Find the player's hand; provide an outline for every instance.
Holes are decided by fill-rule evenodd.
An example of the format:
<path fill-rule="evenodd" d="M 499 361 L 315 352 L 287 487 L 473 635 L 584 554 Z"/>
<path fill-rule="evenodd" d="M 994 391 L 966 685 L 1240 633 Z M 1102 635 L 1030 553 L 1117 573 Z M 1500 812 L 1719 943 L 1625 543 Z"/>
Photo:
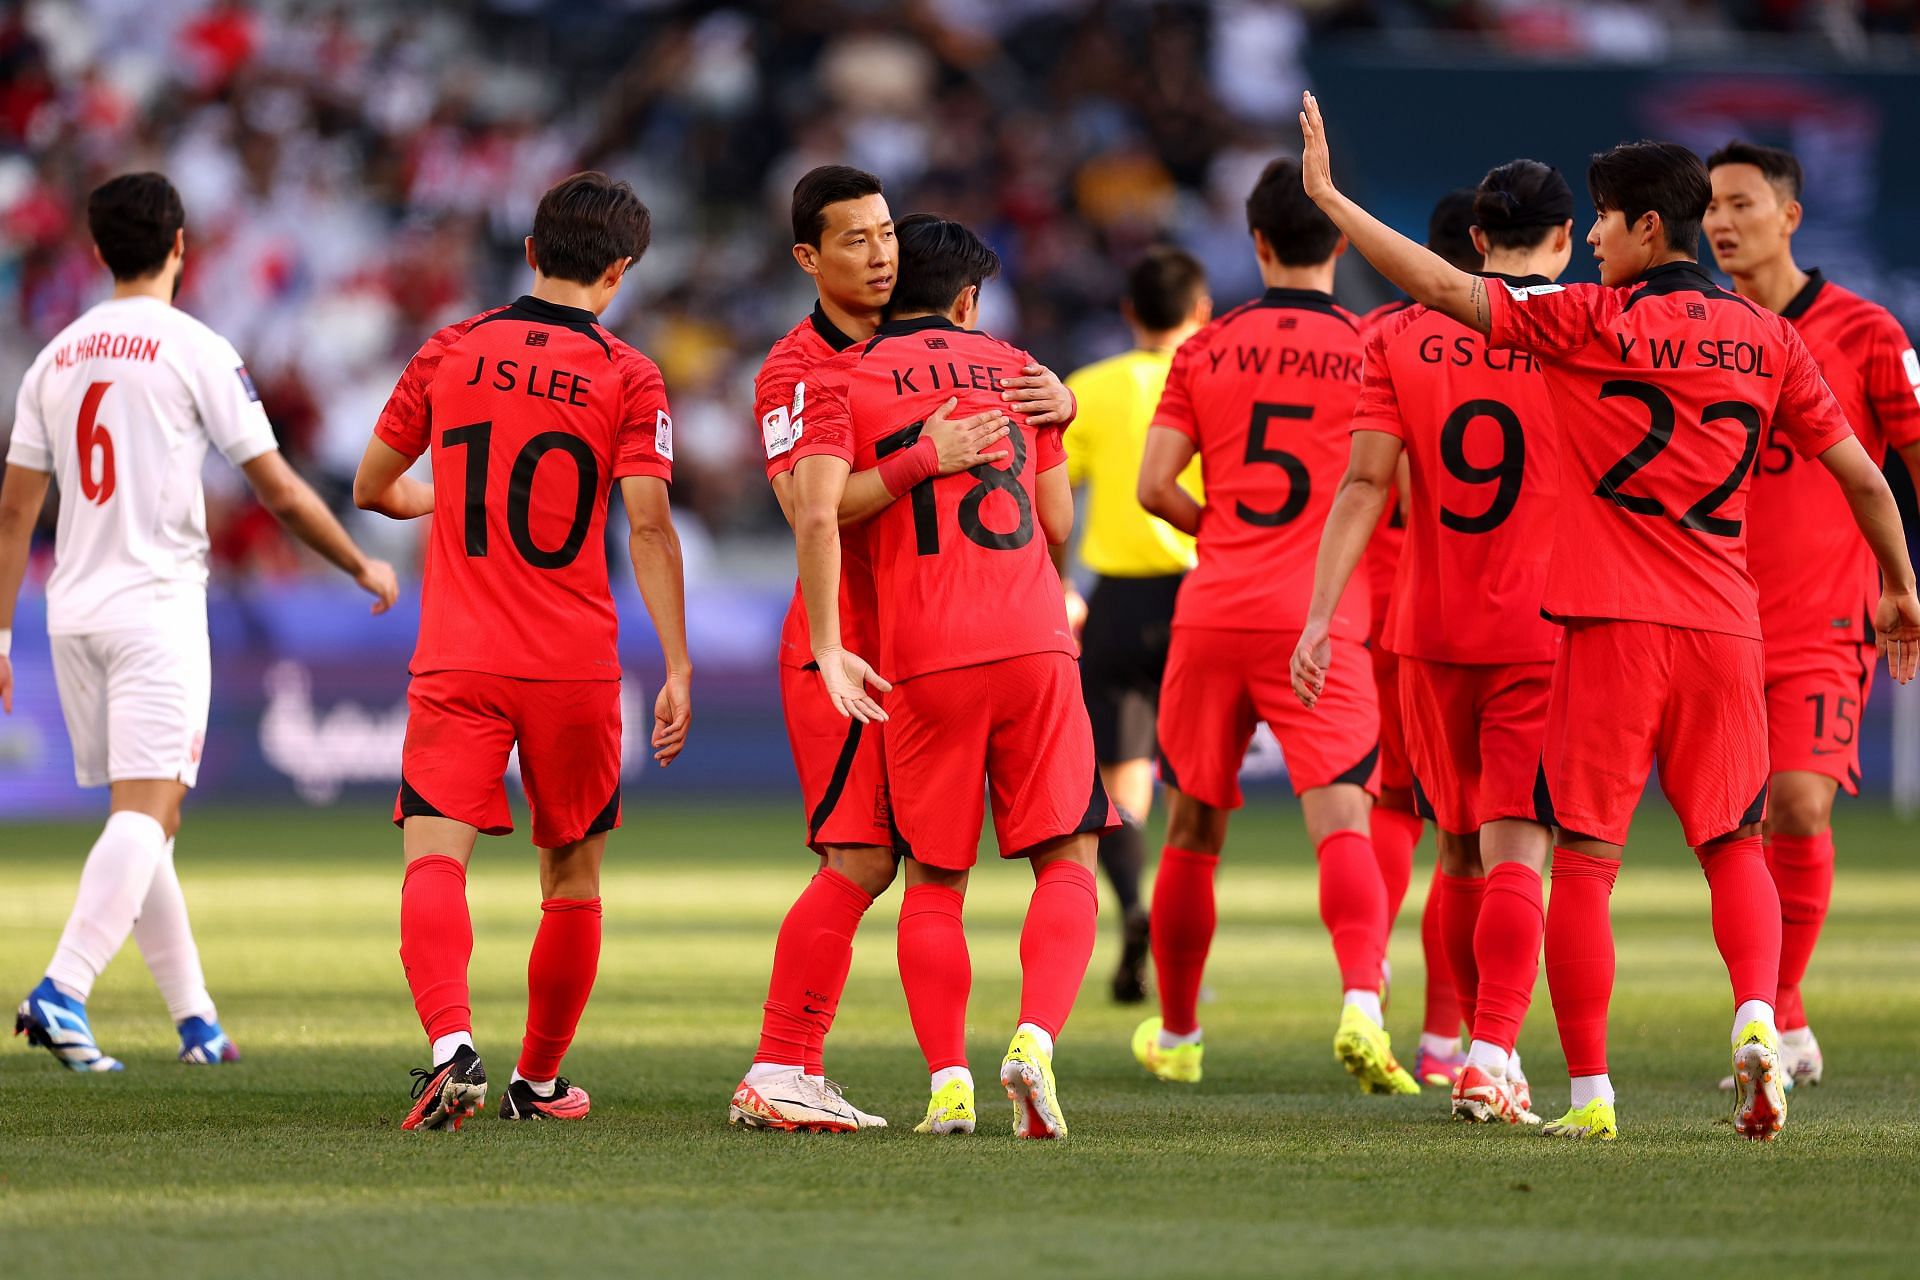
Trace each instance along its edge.
<path fill-rule="evenodd" d="M 1083 644 L 1083 632 L 1088 613 L 1087 600 L 1070 584 L 1065 587 L 1064 599 L 1069 628 L 1078 650 Z"/>
<path fill-rule="evenodd" d="M 957 398 L 950 398 L 923 424 L 922 437 L 933 439 L 939 460 L 939 476 L 952 475 L 972 467 L 998 461 L 1008 456 L 1006 450 L 989 451 L 990 446 L 1006 438 L 1011 428 L 1010 419 L 1001 411 L 993 410 L 959 419 L 951 419 L 947 416 L 957 407 Z"/>
<path fill-rule="evenodd" d="M 392 566 L 386 561 L 367 559 L 355 582 L 359 587 L 375 597 L 375 601 L 370 612 L 375 615 L 383 614 L 396 602 L 399 592 L 397 576 Z"/>
<path fill-rule="evenodd" d="M 11 714 L 13 702 L 13 688 L 14 682 L 12 665 L 9 657 L 0 656 L 0 706 L 6 714 Z"/>
<path fill-rule="evenodd" d="M 1291 659 L 1290 668 L 1292 687 L 1301 704 L 1310 709 L 1314 707 L 1323 690 L 1331 659 L 1330 630 L 1327 621 L 1309 618 Z"/>
<path fill-rule="evenodd" d="M 669 765 L 683 749 L 691 718 L 690 679 L 688 674 L 669 672 L 656 699 L 654 710 L 654 726 L 651 738 L 656 760 L 662 768 Z"/>
<path fill-rule="evenodd" d="M 1879 647 L 1885 653 L 1890 671 L 1897 683 L 1907 683 L 1913 679 L 1920 664 L 1920 597 L 1910 590 L 1903 593 L 1884 592 L 1875 610 L 1874 623 Z"/>
<path fill-rule="evenodd" d="M 827 691 L 837 713 L 864 723 L 885 722 L 888 716 L 867 692 L 867 685 L 881 693 L 890 692 L 892 685 L 877 674 L 862 657 L 836 646 L 815 650 L 815 657 Z"/>
<path fill-rule="evenodd" d="M 1038 364 L 1029 364 L 1023 367 L 1021 377 L 1001 379 L 1002 399 L 1015 407 L 1012 411 L 1021 413 L 1030 427 L 1064 426 L 1074 418 L 1076 407 L 1074 396 L 1051 370 Z"/>
<path fill-rule="evenodd" d="M 1306 194 L 1317 202 L 1338 193 L 1331 176 L 1330 153 L 1326 138 L 1325 127 L 1316 99 L 1310 92 L 1303 92 L 1300 119 L 1303 134 L 1302 179 Z"/>

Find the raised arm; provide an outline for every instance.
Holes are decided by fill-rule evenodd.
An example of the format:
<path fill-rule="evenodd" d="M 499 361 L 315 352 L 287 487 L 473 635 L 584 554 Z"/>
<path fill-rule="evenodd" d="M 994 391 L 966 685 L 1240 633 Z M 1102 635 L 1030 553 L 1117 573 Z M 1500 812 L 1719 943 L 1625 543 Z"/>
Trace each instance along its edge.
<path fill-rule="evenodd" d="M 1324 687 L 1331 656 L 1330 626 L 1333 615 L 1396 489 L 1403 451 L 1402 439 L 1387 432 L 1362 429 L 1352 434 L 1349 464 L 1337 490 L 1319 545 L 1308 615 L 1290 664 L 1293 689 L 1304 706 L 1314 706 Z"/>
<path fill-rule="evenodd" d="M 1197 448 L 1192 438 L 1177 429 L 1156 425 L 1149 428 L 1138 479 L 1136 497 L 1144 509 L 1182 532 L 1193 535 L 1198 533 L 1203 505 L 1177 482 L 1195 454 Z"/>
<path fill-rule="evenodd" d="M 1855 436 L 1848 434 L 1817 457 L 1839 484 L 1857 524 L 1872 549 L 1883 575 L 1883 589 L 1873 620 L 1880 648 L 1886 653 L 1890 672 L 1899 684 L 1912 680 L 1920 663 L 1920 603 L 1899 512 L 1885 478 Z"/>
<path fill-rule="evenodd" d="M 682 751 L 691 719 L 690 684 L 692 670 L 686 637 L 683 563 L 679 539 L 672 520 L 668 483 L 658 476 L 630 475 L 618 481 L 630 526 L 629 553 L 637 585 L 661 645 L 666 674 L 655 704 L 652 743 L 658 764 L 669 765 Z"/>
<path fill-rule="evenodd" d="M 1304 92 L 1300 119 L 1303 135 L 1302 178 L 1306 192 L 1372 266 L 1412 298 L 1484 334 L 1490 332 L 1491 316 L 1486 280 L 1456 268 L 1420 244 L 1393 230 L 1337 190 L 1331 176 L 1330 155 L 1322 116 L 1313 94 Z"/>
<path fill-rule="evenodd" d="M 353 578 L 357 585 L 376 598 L 371 613 L 384 613 L 397 600 L 398 584 L 392 565 L 366 556 L 311 487 L 292 468 L 278 450 L 270 450 L 242 464 L 242 472 L 262 505 L 302 542 Z"/>
<path fill-rule="evenodd" d="M 13 676 L 10 658 L 13 621 L 19 591 L 26 569 L 32 530 L 44 502 L 51 478 L 50 473 L 14 464 L 6 466 L 4 482 L 0 482 L 0 708 L 10 715 L 12 708 Z"/>

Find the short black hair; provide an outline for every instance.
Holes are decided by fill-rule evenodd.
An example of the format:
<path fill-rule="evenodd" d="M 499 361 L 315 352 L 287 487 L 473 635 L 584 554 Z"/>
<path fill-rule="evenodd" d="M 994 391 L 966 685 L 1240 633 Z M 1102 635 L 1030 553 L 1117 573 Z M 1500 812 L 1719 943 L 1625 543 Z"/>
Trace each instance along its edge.
<path fill-rule="evenodd" d="M 887 307 L 887 314 L 918 313 L 945 313 L 965 287 L 976 286 L 1000 273 L 1001 261 L 998 254 L 965 225 L 934 214 L 912 214 L 895 224 L 899 258 L 895 286 Z"/>
<path fill-rule="evenodd" d="M 1483 256 L 1473 244 L 1471 229 L 1474 224 L 1474 189 L 1462 188 L 1447 193 L 1436 203 L 1429 219 L 1426 247 L 1455 267 L 1464 271 L 1477 272 L 1483 267 Z"/>
<path fill-rule="evenodd" d="M 543 194 L 535 214 L 532 235 L 535 262 L 544 276 L 590 285 L 598 283 L 610 267 L 626 258 L 639 259 L 650 245 L 651 213 L 626 181 L 616 182 L 601 171 L 582 171 L 563 180 Z"/>
<path fill-rule="evenodd" d="M 1708 170 L 1695 153 L 1676 143 L 1645 140 L 1621 145 L 1592 157 L 1588 172 L 1589 193 L 1598 212 L 1620 211 L 1630 225 L 1650 211 L 1660 215 L 1668 249 L 1697 259 L 1701 223 L 1712 195 Z"/>
<path fill-rule="evenodd" d="M 1176 247 L 1160 246 L 1148 250 L 1132 267 L 1127 278 L 1127 296 L 1135 321 L 1146 330 L 1160 332 L 1175 329 L 1190 315 L 1207 288 L 1204 268 L 1192 254 Z"/>
<path fill-rule="evenodd" d="M 1295 267 L 1319 265 L 1331 257 L 1341 235 L 1337 226 L 1305 193 L 1298 161 L 1283 156 L 1268 163 L 1245 203 L 1249 231 L 1261 233 L 1281 265 Z"/>
<path fill-rule="evenodd" d="M 164 266 L 184 223 L 184 208 L 178 192 L 165 176 L 155 171 L 120 175 L 98 186 L 89 195 L 87 213 L 90 233 L 115 281 L 132 281 L 152 275 Z"/>
<path fill-rule="evenodd" d="M 1709 171 L 1724 165 L 1742 164 L 1755 166 L 1773 185 L 1786 189 L 1789 199 L 1798 200 L 1803 192 L 1803 172 L 1799 160 L 1790 151 L 1733 139 L 1709 156 L 1706 163 Z"/>
<path fill-rule="evenodd" d="M 791 213 L 794 242 L 820 246 L 826 223 L 825 209 L 834 204 L 884 193 L 881 181 L 875 174 L 847 165 L 832 164 L 815 167 L 802 176 L 793 190 Z"/>
<path fill-rule="evenodd" d="M 1488 171 L 1477 189 L 1474 204 L 1474 219 L 1491 247 L 1499 249 L 1533 249 L 1574 216 L 1574 197 L 1564 177 L 1555 167 L 1536 160 L 1517 159 Z"/>

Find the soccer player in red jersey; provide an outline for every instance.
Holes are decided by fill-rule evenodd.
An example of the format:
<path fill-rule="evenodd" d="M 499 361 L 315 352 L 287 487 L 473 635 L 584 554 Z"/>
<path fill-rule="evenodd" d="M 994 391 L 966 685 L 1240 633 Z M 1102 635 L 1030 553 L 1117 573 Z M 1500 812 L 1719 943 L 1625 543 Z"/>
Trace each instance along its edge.
<path fill-rule="evenodd" d="M 1859 776 L 1858 728 L 1871 685 L 1875 656 L 1870 612 L 1880 583 L 1871 551 L 1846 518 L 1845 496 L 1825 474 L 1799 463 L 1792 450 L 1771 436 L 1762 444 L 1752 488 L 1749 566 L 1757 585 L 1764 650 L 1771 778 L 1765 840 L 1784 915 L 1781 970 L 1776 1007 L 1787 1069 L 1797 1084 L 1819 1083 L 1824 1065 L 1801 999 L 1801 982 L 1829 907 L 1834 866 L 1831 813 L 1838 788 L 1857 795 Z M 1805 342 L 1860 440 L 1877 463 L 1891 446 L 1920 477 L 1920 359 L 1898 321 L 1883 308 L 1795 264 L 1791 240 L 1801 221 L 1802 168 L 1791 152 L 1734 141 L 1708 158 L 1713 195 L 1703 226 L 1719 266 L 1732 277 L 1736 293 L 1786 317 Z"/>
<path fill-rule="evenodd" d="M 1368 643 L 1380 712 L 1381 788 L 1370 815 L 1370 832 L 1387 891 L 1387 929 L 1389 940 L 1412 877 L 1413 854 L 1425 824 L 1416 798 L 1398 692 L 1399 656 L 1385 643 L 1385 631 L 1405 541 L 1408 498 L 1404 468 L 1385 512 L 1367 544 L 1362 563 L 1371 599 Z M 1452 1086 L 1465 1060 L 1459 1037 L 1461 1010 L 1446 956 L 1441 923 L 1441 869 L 1437 859 L 1420 926 L 1426 973 L 1422 1030 L 1412 1073 L 1417 1081 L 1442 1087 Z M 1427 247 L 1463 270 L 1480 270 L 1483 259 L 1471 236 L 1475 190 L 1466 188 L 1449 192 L 1437 202 L 1429 218 Z M 1415 304 L 1403 297 L 1375 308 L 1362 318 L 1363 338 L 1371 335 L 1379 325 Z M 1391 984 L 1390 958 L 1383 961 L 1383 993 Z"/>
<path fill-rule="evenodd" d="M 1291 694 L 1285 663 L 1307 614 L 1313 552 L 1346 460 L 1346 431 L 1360 387 L 1363 348 L 1358 320 L 1331 301 L 1335 265 L 1346 246 L 1337 228 L 1303 196 L 1296 163 L 1278 159 L 1267 166 L 1247 200 L 1248 226 L 1266 290 L 1261 298 L 1227 312 L 1180 346 L 1148 435 L 1138 487 L 1143 507 L 1197 538 L 1198 564 L 1179 592 L 1158 727 L 1168 801 L 1168 833 L 1154 888 L 1151 935 L 1162 1013 L 1137 1027 L 1132 1048 L 1145 1068 L 1162 1079 L 1191 1083 L 1201 1079 L 1202 1037 L 1195 1006 L 1215 925 L 1214 877 L 1232 810 L 1243 804 L 1237 773 L 1257 721 L 1269 723 L 1279 740 L 1320 864 L 1320 912 L 1331 934 L 1345 994 L 1335 1053 L 1369 1092 L 1418 1092 L 1418 1086 L 1393 1058 L 1379 1007 L 1388 901 L 1369 832 L 1371 796 L 1378 786 L 1379 722 L 1375 689 L 1363 647 L 1369 630 L 1365 585 L 1352 582 L 1334 615 L 1334 635 L 1346 654 L 1320 716 L 1306 712 Z M 1176 483 L 1196 452 L 1202 461 L 1205 506 Z"/>
<path fill-rule="evenodd" d="M 972 972 L 960 913 L 989 794 L 1001 856 L 1029 860 L 1036 881 L 1021 938 L 1022 1010 L 999 1079 L 1014 1104 L 1016 1137 L 1053 1138 L 1067 1133 L 1051 1067 L 1054 1044 L 1071 1011 L 1094 947 L 1097 908 L 1096 839 L 1119 821 L 1100 781 L 1059 578 L 1048 551 L 1071 535 L 1073 506 L 1059 427 L 1015 423 L 1004 459 L 941 478 L 920 429 L 928 414 L 957 393 L 961 412 L 990 410 L 1005 372 L 1031 366 L 1029 355 L 974 329 L 981 284 L 998 272 L 999 257 L 962 224 L 918 214 L 899 224 L 901 278 L 877 336 L 838 357 L 811 383 L 805 428 L 795 448 L 796 534 L 814 652 L 831 684 L 843 673 L 850 682 L 837 692 L 864 717 L 887 717 L 886 763 L 900 847 L 909 860 L 898 936 L 899 964 L 910 1015 L 931 1074 L 932 1097 L 920 1133 L 972 1132 L 976 1119 L 964 1038 Z M 858 542 L 870 568 L 879 656 L 891 686 L 842 648 L 839 587 L 843 545 Z M 839 529 L 846 477 L 855 468 L 884 467 L 908 495 L 844 536 Z M 863 678 L 888 695 L 884 714 L 858 684 Z"/>
<path fill-rule="evenodd" d="M 1559 495 L 1558 432 L 1540 364 L 1525 353 L 1491 349 L 1481 334 L 1417 304 L 1389 318 L 1369 336 L 1364 387 L 1354 418 L 1351 458 L 1321 541 L 1313 601 L 1293 662 L 1294 690 L 1311 706 L 1311 677 L 1326 659 L 1331 615 L 1392 492 L 1403 455 L 1410 464 L 1412 493 L 1407 545 L 1385 641 L 1400 658 L 1398 687 L 1417 784 L 1438 826 L 1441 873 L 1435 887 L 1448 960 L 1474 1038 L 1454 1087 L 1453 1114 L 1472 1121 L 1533 1119 L 1514 1043 L 1535 985 L 1544 925 L 1542 874 L 1552 844 L 1535 796 L 1558 628 L 1540 615 Z M 1548 284 L 1566 268 L 1571 252 L 1573 196 L 1557 169 L 1520 159 L 1490 172 L 1479 188 L 1473 236 L 1489 278 L 1520 288 Z"/>
<path fill-rule="evenodd" d="M 432 1067 L 416 1071 L 415 1103 L 403 1128 L 457 1127 L 485 1103 L 488 1079 L 474 1047 L 467 970 L 473 942 L 465 875 L 478 833 L 507 834 L 513 827 L 502 776 L 516 742 L 539 860 L 542 917 L 528 965 L 529 1007 L 521 1052 L 499 1112 L 504 1119 L 585 1117 L 590 1099 L 558 1074 L 595 979 L 601 940 L 599 873 L 608 831 L 620 824 L 621 721 L 616 609 L 609 587 L 604 534 L 609 489 L 617 482 L 631 526 L 632 567 L 665 656 L 666 676 L 654 706 L 654 756 L 664 767 L 682 751 L 691 715 L 680 549 L 668 506 L 673 426 L 656 366 L 596 322 L 650 241 L 650 214 L 628 185 L 593 171 L 566 178 L 542 196 L 525 252 L 536 277 L 531 295 L 439 330 L 410 362 L 380 417 L 354 483 L 358 504 L 400 519 L 433 514 L 395 822 L 402 827 L 406 867 L 401 896 L 401 958 L 430 1046 Z M 432 487 L 404 476 L 417 457 L 432 452 Z"/>
<path fill-rule="evenodd" d="M 880 722 L 850 718 L 829 692 L 810 637 L 798 583 L 782 629 L 779 659 L 783 710 L 807 816 L 807 841 L 821 863 L 779 928 L 755 1060 L 732 1094 L 729 1123 L 791 1132 L 883 1127 L 886 1121 L 852 1106 L 823 1072 L 823 1047 L 850 969 L 853 935 L 871 902 L 893 882 L 896 865 Z M 893 221 L 878 177 L 847 165 L 826 165 L 811 170 L 796 183 L 791 204 L 794 259 L 816 283 L 819 302 L 770 351 L 756 378 L 755 410 L 766 450 L 767 474 L 783 510 L 792 518 L 794 448 L 808 420 L 809 378 L 832 357 L 874 334 L 893 289 L 899 263 Z M 948 422 L 949 407 L 938 407 L 925 426 L 942 475 L 1004 457 L 1005 416 L 994 409 Z M 1000 404 L 1036 425 L 1063 424 L 1072 417 L 1072 399 L 1049 370 L 1033 366 L 1006 372 Z M 863 519 L 904 491 L 892 473 L 871 469 L 849 478 L 842 518 Z M 872 653 L 873 609 L 844 607 L 847 650 Z M 870 593 L 865 564 L 850 550 L 842 594 Z"/>
<path fill-rule="evenodd" d="M 1715 285 L 1695 262 L 1699 226 L 1712 194 L 1704 164 L 1674 143 L 1629 143 L 1595 157 L 1587 178 L 1598 216 L 1587 238 L 1602 271 L 1600 285 L 1511 287 L 1460 272 L 1376 220 L 1334 188 L 1318 104 L 1303 96 L 1306 188 L 1377 268 L 1419 301 L 1540 361 L 1564 433 L 1560 515 L 1542 608 L 1567 627 L 1550 695 L 1543 773 L 1557 834 L 1546 936 L 1546 972 L 1574 1091 L 1571 1110 L 1544 1130 L 1552 1136 L 1614 1138 L 1618 1128 L 1604 1045 L 1614 966 L 1608 903 L 1635 806 L 1653 763 L 1709 882 L 1715 937 L 1734 987 L 1735 1132 L 1766 1140 L 1784 1123 L 1785 1103 L 1774 1012 L 1781 947 L 1780 903 L 1759 839 L 1767 788 L 1764 682 L 1757 593 L 1745 563 L 1745 507 L 1751 466 L 1773 426 L 1803 458 L 1817 457 L 1837 480 L 1886 578 L 1873 618 L 1896 680 L 1909 681 L 1920 658 L 1920 605 L 1894 499 L 1790 323 Z"/>

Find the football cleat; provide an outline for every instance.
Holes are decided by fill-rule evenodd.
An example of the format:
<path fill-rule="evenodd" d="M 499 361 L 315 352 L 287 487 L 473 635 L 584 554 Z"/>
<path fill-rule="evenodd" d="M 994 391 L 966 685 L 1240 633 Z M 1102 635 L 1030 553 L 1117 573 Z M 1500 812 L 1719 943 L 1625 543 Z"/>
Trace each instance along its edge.
<path fill-rule="evenodd" d="M 823 1089 L 845 1106 L 853 1114 L 860 1129 L 883 1129 L 888 1127 L 888 1121 L 883 1117 L 865 1112 L 847 1100 L 844 1095 L 844 1091 L 838 1083 L 822 1075 L 813 1077 Z"/>
<path fill-rule="evenodd" d="M 1157 1016 L 1143 1021 L 1136 1029 L 1132 1038 L 1132 1049 L 1137 1061 L 1151 1074 L 1163 1081 L 1194 1084 L 1202 1079 L 1203 1044 L 1199 1042 L 1173 1047 L 1163 1047 L 1157 1042 L 1164 1021 Z"/>
<path fill-rule="evenodd" d="M 1504 1076 L 1496 1075 L 1472 1065 L 1465 1065 L 1453 1086 L 1451 1097 L 1451 1111 L 1453 1118 L 1470 1123 L 1487 1123 L 1499 1121 L 1511 1124 L 1539 1124 L 1541 1119 L 1519 1104 L 1513 1085 Z"/>
<path fill-rule="evenodd" d="M 1050 1055 L 1042 1050 L 1030 1032 L 1019 1032 L 1013 1038 L 1000 1072 L 1000 1080 L 1014 1109 L 1013 1133 L 1019 1139 L 1053 1139 L 1067 1136 L 1068 1130 L 1057 1096 L 1057 1091 Z"/>
<path fill-rule="evenodd" d="M 1369 1094 L 1419 1094 L 1420 1086 L 1392 1055 L 1389 1034 L 1355 1005 L 1346 1005 L 1334 1042 L 1334 1056 Z"/>
<path fill-rule="evenodd" d="M 728 1123 L 739 1127 L 796 1132 L 853 1132 L 861 1128 L 857 1113 L 836 1090 L 828 1090 L 822 1077 L 812 1077 L 796 1067 L 775 1071 L 755 1082 L 743 1079 L 733 1095 L 728 1114 Z"/>
<path fill-rule="evenodd" d="M 1124 923 L 1122 951 L 1111 985 L 1113 1000 L 1121 1004 L 1136 1004 L 1144 1002 L 1148 994 L 1146 968 L 1150 953 L 1149 916 L 1143 907 L 1128 916 Z"/>
<path fill-rule="evenodd" d="M 504 1092 L 498 1114 L 501 1120 L 526 1120 L 541 1119 L 574 1120 L 586 1118 L 590 1110 L 590 1098 L 586 1091 L 560 1076 L 554 1083 L 553 1094 L 544 1097 L 537 1093 L 529 1082 L 523 1079 L 512 1079 Z"/>
<path fill-rule="evenodd" d="M 916 1133 L 940 1135 L 974 1133 L 976 1126 L 976 1117 L 973 1085 L 962 1078 L 950 1081 L 931 1096 L 926 1116 L 915 1128 Z"/>
<path fill-rule="evenodd" d="M 1431 1086 L 1450 1088 L 1457 1082 L 1466 1063 L 1465 1051 L 1456 1050 L 1455 1054 L 1444 1056 L 1430 1054 L 1423 1045 L 1416 1051 L 1416 1063 L 1412 1074 L 1420 1084 Z"/>
<path fill-rule="evenodd" d="M 1784 1033 L 1781 1038 L 1780 1053 L 1782 1064 L 1788 1074 L 1787 1084 L 1790 1089 L 1805 1086 L 1819 1086 L 1823 1076 L 1823 1056 L 1810 1028 L 1805 1028 L 1800 1036 L 1795 1037 L 1793 1033 Z"/>
<path fill-rule="evenodd" d="M 1507 1083 L 1512 1092 L 1517 1107 L 1523 1114 L 1523 1123 L 1539 1123 L 1540 1118 L 1533 1113 L 1531 1092 L 1529 1082 L 1521 1071 L 1517 1057 L 1510 1059 L 1506 1076 Z"/>
<path fill-rule="evenodd" d="M 77 1072 L 102 1072 L 123 1070 L 122 1063 L 104 1054 L 94 1041 L 84 1001 L 69 996 L 59 990 L 50 978 L 44 978 L 17 1007 L 15 1035 L 25 1034 L 30 1045 L 47 1049 L 66 1067 Z"/>
<path fill-rule="evenodd" d="M 1770 1141 L 1783 1126 L 1786 1115 L 1784 1080 L 1788 1078 L 1782 1068 L 1775 1033 L 1758 1021 L 1752 1021 L 1743 1028 L 1733 1050 L 1733 1066 L 1736 1085 L 1732 1124 L 1739 1135 L 1759 1141 Z"/>
<path fill-rule="evenodd" d="M 457 1131 L 465 1120 L 485 1106 L 487 1079 L 482 1062 L 473 1047 L 461 1045 L 447 1061 L 431 1069 L 414 1069 L 411 1073 L 415 1081 L 412 1092 L 414 1104 L 401 1126 L 404 1130 L 452 1128 Z"/>
<path fill-rule="evenodd" d="M 181 1062 L 200 1065 L 213 1065 L 240 1061 L 240 1054 L 236 1045 L 226 1036 L 219 1024 L 194 1016 L 184 1020 L 176 1026 L 182 1043 L 178 1058 Z"/>
<path fill-rule="evenodd" d="M 1571 1109 L 1558 1119 L 1545 1124 L 1541 1132 L 1548 1137 L 1610 1141 L 1618 1137 L 1616 1110 L 1612 1102 L 1595 1099 L 1581 1108 Z"/>

